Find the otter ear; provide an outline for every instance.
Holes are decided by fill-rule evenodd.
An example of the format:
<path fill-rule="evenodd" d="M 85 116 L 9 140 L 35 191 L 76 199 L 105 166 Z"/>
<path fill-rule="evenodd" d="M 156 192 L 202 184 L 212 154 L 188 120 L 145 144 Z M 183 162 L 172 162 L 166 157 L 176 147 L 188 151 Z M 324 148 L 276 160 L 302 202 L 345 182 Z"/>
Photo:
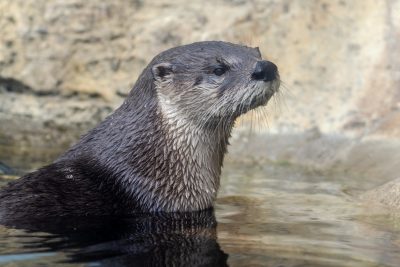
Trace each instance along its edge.
<path fill-rule="evenodd" d="M 171 80 L 174 70 L 174 66 L 170 63 L 161 63 L 157 64 L 152 67 L 152 71 L 154 79 L 161 82 Z"/>

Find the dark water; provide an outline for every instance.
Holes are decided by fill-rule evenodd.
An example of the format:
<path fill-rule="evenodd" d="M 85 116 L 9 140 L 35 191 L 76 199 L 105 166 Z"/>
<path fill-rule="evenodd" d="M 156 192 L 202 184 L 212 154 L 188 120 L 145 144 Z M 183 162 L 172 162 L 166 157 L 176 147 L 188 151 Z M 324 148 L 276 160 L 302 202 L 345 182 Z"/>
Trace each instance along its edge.
<path fill-rule="evenodd" d="M 173 214 L 143 215 L 133 218 L 73 218 L 59 220 L 51 219 L 34 222 L 19 222 L 18 226 L 26 230 L 0 226 L 0 265 L 5 266 L 225 266 L 388 266 L 400 266 L 400 217 L 359 203 L 352 196 L 375 183 L 361 177 L 321 173 L 285 165 L 255 164 L 245 164 L 226 164 L 218 200 L 215 210 L 195 213 Z"/>

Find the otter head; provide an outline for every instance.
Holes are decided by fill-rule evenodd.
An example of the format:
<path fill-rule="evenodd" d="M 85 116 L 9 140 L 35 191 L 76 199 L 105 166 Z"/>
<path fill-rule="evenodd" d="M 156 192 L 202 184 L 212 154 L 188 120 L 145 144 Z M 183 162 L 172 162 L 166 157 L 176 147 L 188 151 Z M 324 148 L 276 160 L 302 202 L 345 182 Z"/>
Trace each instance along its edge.
<path fill-rule="evenodd" d="M 212 42 L 200 42 L 173 48 L 162 53 L 155 57 L 151 65 L 151 69 L 160 106 L 162 115 L 170 119 L 178 118 L 196 126 L 212 128 L 225 125 L 233 125 L 234 120 L 242 114 L 261 105 L 265 105 L 274 93 L 278 90 L 280 81 L 276 65 L 271 62 L 262 59 L 258 48 L 252 48 L 224 42 L 210 41 Z"/>

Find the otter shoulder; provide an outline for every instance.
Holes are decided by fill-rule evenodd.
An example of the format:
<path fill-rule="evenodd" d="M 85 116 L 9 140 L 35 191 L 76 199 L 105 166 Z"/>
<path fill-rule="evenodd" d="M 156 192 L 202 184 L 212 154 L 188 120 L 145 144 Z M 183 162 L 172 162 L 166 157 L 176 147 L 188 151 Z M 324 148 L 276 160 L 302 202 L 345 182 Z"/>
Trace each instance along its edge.
<path fill-rule="evenodd" d="M 58 162 L 44 167 L 34 172 L 28 174 L 15 181 L 11 182 L 0 191 L 0 213 L 1 217 L 23 218 L 26 215 L 33 215 L 42 217 L 72 215 L 80 216 L 93 215 L 115 214 L 122 211 L 122 198 L 113 192 L 113 186 L 108 184 L 106 180 L 87 169 L 84 172 L 75 162 Z M 103 182 L 98 182 L 99 178 Z"/>

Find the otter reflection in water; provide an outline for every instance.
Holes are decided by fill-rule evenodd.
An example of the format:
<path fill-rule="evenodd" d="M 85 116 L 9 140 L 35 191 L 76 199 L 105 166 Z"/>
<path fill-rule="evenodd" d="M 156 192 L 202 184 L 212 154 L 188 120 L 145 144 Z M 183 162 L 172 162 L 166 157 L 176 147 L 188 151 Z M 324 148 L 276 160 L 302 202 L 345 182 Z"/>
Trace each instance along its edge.
<path fill-rule="evenodd" d="M 212 209 L 199 212 L 182 213 L 144 214 L 136 215 L 132 218 L 98 217 L 70 217 L 64 218 L 58 217 L 36 220 L 22 220 L 12 226 L 27 229 L 31 231 L 47 232 L 53 234 L 41 238 L 33 237 L 31 242 L 27 242 L 25 237 L 24 248 L 18 248 L 22 251 L 41 251 L 62 252 L 67 254 L 67 261 L 71 263 L 95 263 L 100 266 L 227 266 L 226 261 L 228 256 L 220 249 L 216 239 L 216 221 Z"/>
<path fill-rule="evenodd" d="M 132 214 L 138 212 L 184 212 L 202 210 L 212 207 L 219 189 L 221 168 L 233 125 L 238 116 L 267 103 L 279 87 L 280 81 L 276 64 L 262 59 L 259 49 L 224 42 L 210 41 L 175 47 L 157 55 L 144 70 L 122 106 L 87 134 L 53 163 L 12 182 L 0 191 L 0 221 L 30 217 L 67 216 L 116 216 Z"/>

